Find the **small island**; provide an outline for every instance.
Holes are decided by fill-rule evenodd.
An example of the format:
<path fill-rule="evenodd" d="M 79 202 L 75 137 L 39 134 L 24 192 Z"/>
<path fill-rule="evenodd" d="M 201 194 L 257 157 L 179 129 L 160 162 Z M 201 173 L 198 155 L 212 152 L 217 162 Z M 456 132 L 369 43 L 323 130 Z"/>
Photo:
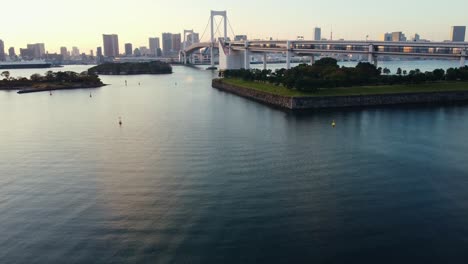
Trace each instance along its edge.
<path fill-rule="evenodd" d="M 212 87 L 277 107 L 293 110 L 304 110 L 322 108 L 355 107 L 403 104 L 434 103 L 450 103 L 464 101 L 468 101 L 468 67 L 456 68 L 451 68 L 447 70 L 439 69 L 429 72 L 422 72 L 418 69 L 407 72 L 400 69 L 393 75 L 388 68 L 377 68 L 373 64 L 360 62 L 356 67 L 340 67 L 335 59 L 329 58 L 324 58 L 311 65 L 302 64 L 290 69 L 280 69 L 275 71 L 254 69 L 250 70 L 226 70 L 219 73 L 221 78 L 213 80 Z"/>
<path fill-rule="evenodd" d="M 130 63 L 107 63 L 96 66 L 89 69 L 88 71 L 90 74 L 111 75 L 128 75 L 151 74 L 172 74 L 172 68 L 170 64 L 164 62 L 158 61 L 152 61 L 154 62 Z"/>
<path fill-rule="evenodd" d="M 56 72 L 48 71 L 44 76 L 39 74 L 33 74 L 30 78 L 20 77 L 17 78 L 11 77 L 9 71 L 5 71 L 1 73 L 3 80 L 0 80 L 0 90 L 19 90 L 18 94 L 59 90 L 93 88 L 101 87 L 105 85 L 97 75 L 86 72 L 78 73 L 70 71 L 61 72 Z"/>

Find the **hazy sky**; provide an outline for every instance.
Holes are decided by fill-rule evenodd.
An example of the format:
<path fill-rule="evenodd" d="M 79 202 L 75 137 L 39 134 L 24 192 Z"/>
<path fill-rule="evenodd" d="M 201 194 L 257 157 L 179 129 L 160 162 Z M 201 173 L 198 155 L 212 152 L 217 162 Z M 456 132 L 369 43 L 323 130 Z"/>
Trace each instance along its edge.
<path fill-rule="evenodd" d="M 29 43 L 45 42 L 48 52 L 57 52 L 60 46 L 78 46 L 82 52 L 102 46 L 102 33 L 118 33 L 121 50 L 126 42 L 134 43 L 134 47 L 147 46 L 149 36 L 161 36 L 162 32 L 180 33 L 185 29 L 193 29 L 202 35 L 209 18 L 210 10 L 227 10 L 229 19 L 235 34 L 246 34 L 251 38 L 265 38 L 270 37 L 282 39 L 288 38 L 293 39 L 302 34 L 306 39 L 311 39 L 315 25 L 321 27 L 323 37 L 328 37 L 333 26 L 334 38 L 355 39 L 364 39 L 367 34 L 370 39 L 379 39 L 383 32 L 402 31 L 408 36 L 418 33 L 424 38 L 435 40 L 444 40 L 449 38 L 450 27 L 454 25 L 468 25 L 468 0 L 429 1 L 415 0 L 397 0 L 389 1 L 361 0 L 357 1 L 341 0 L 215 0 L 182 1 L 178 0 L 143 0 L 133 1 L 111 0 L 17 0 L 7 6 L 3 5 L 0 21 L 0 37 L 5 43 L 6 49 L 13 45 L 17 50 Z"/>

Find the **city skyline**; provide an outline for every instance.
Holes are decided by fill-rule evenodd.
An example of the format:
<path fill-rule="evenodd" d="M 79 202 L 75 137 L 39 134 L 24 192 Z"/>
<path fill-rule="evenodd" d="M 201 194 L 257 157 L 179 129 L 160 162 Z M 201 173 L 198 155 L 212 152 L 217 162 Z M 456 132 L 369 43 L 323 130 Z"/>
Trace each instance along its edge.
<path fill-rule="evenodd" d="M 407 3 L 401 0 L 396 0 L 393 4 L 382 9 L 367 0 L 361 1 L 359 6 L 347 2 L 341 3 L 329 2 L 306 3 L 296 0 L 290 1 L 287 6 L 272 4 L 265 1 L 249 2 L 242 0 L 235 2 L 203 0 L 195 3 L 187 2 L 182 9 L 178 3 L 166 3 L 144 0 L 137 6 L 124 6 L 122 1 L 114 1 L 109 5 L 110 1 L 101 1 L 97 3 L 89 0 L 81 0 L 77 8 L 90 6 L 104 12 L 75 12 L 71 10 L 61 10 L 62 1 L 48 0 L 39 3 L 20 0 L 16 4 L 26 3 L 28 8 L 22 16 L 23 22 L 3 29 L 0 37 L 5 43 L 5 48 L 14 47 L 24 47 L 29 43 L 46 43 L 47 51 L 54 53 L 59 51 L 62 46 L 76 46 L 83 50 L 92 50 L 101 45 L 101 35 L 106 32 L 118 34 L 123 48 L 123 43 L 131 42 L 136 47 L 147 46 L 149 36 L 162 36 L 163 32 L 181 33 L 185 29 L 192 29 L 202 35 L 208 21 L 210 10 L 227 10 L 230 23 L 235 34 L 244 34 L 252 38 L 294 39 L 297 35 L 302 35 L 307 39 L 313 39 L 313 28 L 321 27 L 323 36 L 328 37 L 332 28 L 335 39 L 363 39 L 368 35 L 370 40 L 378 40 L 384 32 L 402 31 L 410 35 L 417 33 L 429 40 L 441 41 L 450 39 L 450 27 L 468 25 L 468 20 L 464 14 L 468 4 L 464 1 L 454 0 L 441 7 L 425 8 L 423 13 L 419 3 Z M 7 13 L 0 16 L 0 23 L 6 24 L 18 17 L 17 13 Z M 392 14 L 398 14 L 399 19 L 395 20 Z M 54 11 L 54 16 L 43 16 Z M 203 38 L 207 39 L 207 32 Z M 143 5 L 144 9 L 138 8 Z M 129 14 L 139 14 L 134 16 Z"/>

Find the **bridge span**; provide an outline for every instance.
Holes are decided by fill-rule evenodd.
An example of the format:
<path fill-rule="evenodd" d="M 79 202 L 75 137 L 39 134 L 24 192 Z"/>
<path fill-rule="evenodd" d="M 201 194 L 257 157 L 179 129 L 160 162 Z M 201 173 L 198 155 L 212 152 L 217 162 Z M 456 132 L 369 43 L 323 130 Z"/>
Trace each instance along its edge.
<path fill-rule="evenodd" d="M 465 65 L 468 54 L 468 42 L 394 42 L 372 41 L 347 41 L 343 40 L 335 41 L 282 40 L 271 41 L 261 40 L 231 41 L 227 34 L 227 11 L 211 11 L 210 21 L 211 27 L 211 37 L 209 42 L 195 43 L 182 49 L 180 58 L 183 63 L 187 63 L 187 56 L 197 50 L 204 48 L 210 48 L 211 56 L 211 67 L 214 67 L 214 50 L 219 48 L 219 67 L 221 70 L 226 69 L 239 69 L 241 68 L 250 69 L 251 54 L 263 54 L 264 69 L 267 65 L 267 53 L 285 53 L 287 68 L 291 67 L 291 58 L 294 56 L 310 56 L 312 64 L 317 56 L 347 54 L 358 54 L 366 56 L 368 61 L 377 65 L 377 57 L 404 57 L 427 58 L 439 58 L 459 60 L 461 67 Z M 220 15 L 224 20 L 223 33 L 223 37 L 215 38 L 214 33 L 214 23 L 213 18 Z M 184 31 L 184 41 L 186 32 L 194 32 L 192 31 Z"/>
<path fill-rule="evenodd" d="M 404 57 L 427 58 L 439 58 L 459 60 L 460 66 L 464 66 L 468 52 L 468 42 L 393 42 L 371 41 L 308 41 L 302 40 L 298 41 L 286 40 L 284 41 L 243 41 L 235 42 L 225 41 L 220 44 L 224 50 L 225 56 L 224 60 L 228 60 L 233 56 L 244 56 L 243 65 L 238 65 L 236 62 L 229 65 L 221 65 L 221 68 L 245 68 L 249 68 L 251 54 L 282 53 L 286 55 L 286 60 L 287 68 L 290 68 L 291 57 L 295 55 L 300 56 L 310 56 L 313 64 L 315 56 L 324 55 L 351 54 L 367 55 L 368 61 L 377 65 L 377 57 Z M 264 56 L 264 64 L 266 68 L 266 56 Z"/>

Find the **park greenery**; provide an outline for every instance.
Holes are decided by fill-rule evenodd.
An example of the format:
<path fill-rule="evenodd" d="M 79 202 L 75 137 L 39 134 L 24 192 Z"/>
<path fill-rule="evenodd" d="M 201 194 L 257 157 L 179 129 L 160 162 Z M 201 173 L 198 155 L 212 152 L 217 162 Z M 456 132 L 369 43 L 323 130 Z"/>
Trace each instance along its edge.
<path fill-rule="evenodd" d="M 170 64 L 164 62 L 158 61 L 152 61 L 154 62 L 122 63 L 107 63 L 96 66 L 89 69 L 88 72 L 93 74 L 112 75 L 125 75 L 148 74 L 172 74 L 172 68 Z"/>
<path fill-rule="evenodd" d="M 446 71 L 442 69 L 437 69 L 433 71 L 422 72 L 418 69 L 409 71 L 404 71 L 399 68 L 395 74 L 391 74 L 390 70 L 386 68 L 378 68 L 372 64 L 364 62 L 358 63 L 356 67 L 340 67 L 335 59 L 331 58 L 324 58 L 317 61 L 312 65 L 302 64 L 296 67 L 290 69 L 266 70 L 253 69 L 227 70 L 220 72 L 220 77 L 227 79 L 237 79 L 247 82 L 253 82 L 267 84 L 271 86 L 283 87 L 289 90 L 301 92 L 317 92 L 324 89 L 331 88 L 361 87 L 366 86 L 397 86 L 427 84 L 443 82 L 460 81 L 468 81 L 468 67 L 456 68 L 451 68 Z"/>
<path fill-rule="evenodd" d="M 11 76 L 10 72 L 5 71 L 1 73 L 0 84 L 0 89 L 10 89 L 8 90 L 35 88 L 41 89 L 48 88 L 69 88 L 92 87 L 98 87 L 104 85 L 97 75 L 86 72 L 78 73 L 70 71 L 58 72 L 49 71 L 42 75 L 37 73 L 30 76 L 30 78 L 22 77 L 18 77 L 16 78 Z"/>

